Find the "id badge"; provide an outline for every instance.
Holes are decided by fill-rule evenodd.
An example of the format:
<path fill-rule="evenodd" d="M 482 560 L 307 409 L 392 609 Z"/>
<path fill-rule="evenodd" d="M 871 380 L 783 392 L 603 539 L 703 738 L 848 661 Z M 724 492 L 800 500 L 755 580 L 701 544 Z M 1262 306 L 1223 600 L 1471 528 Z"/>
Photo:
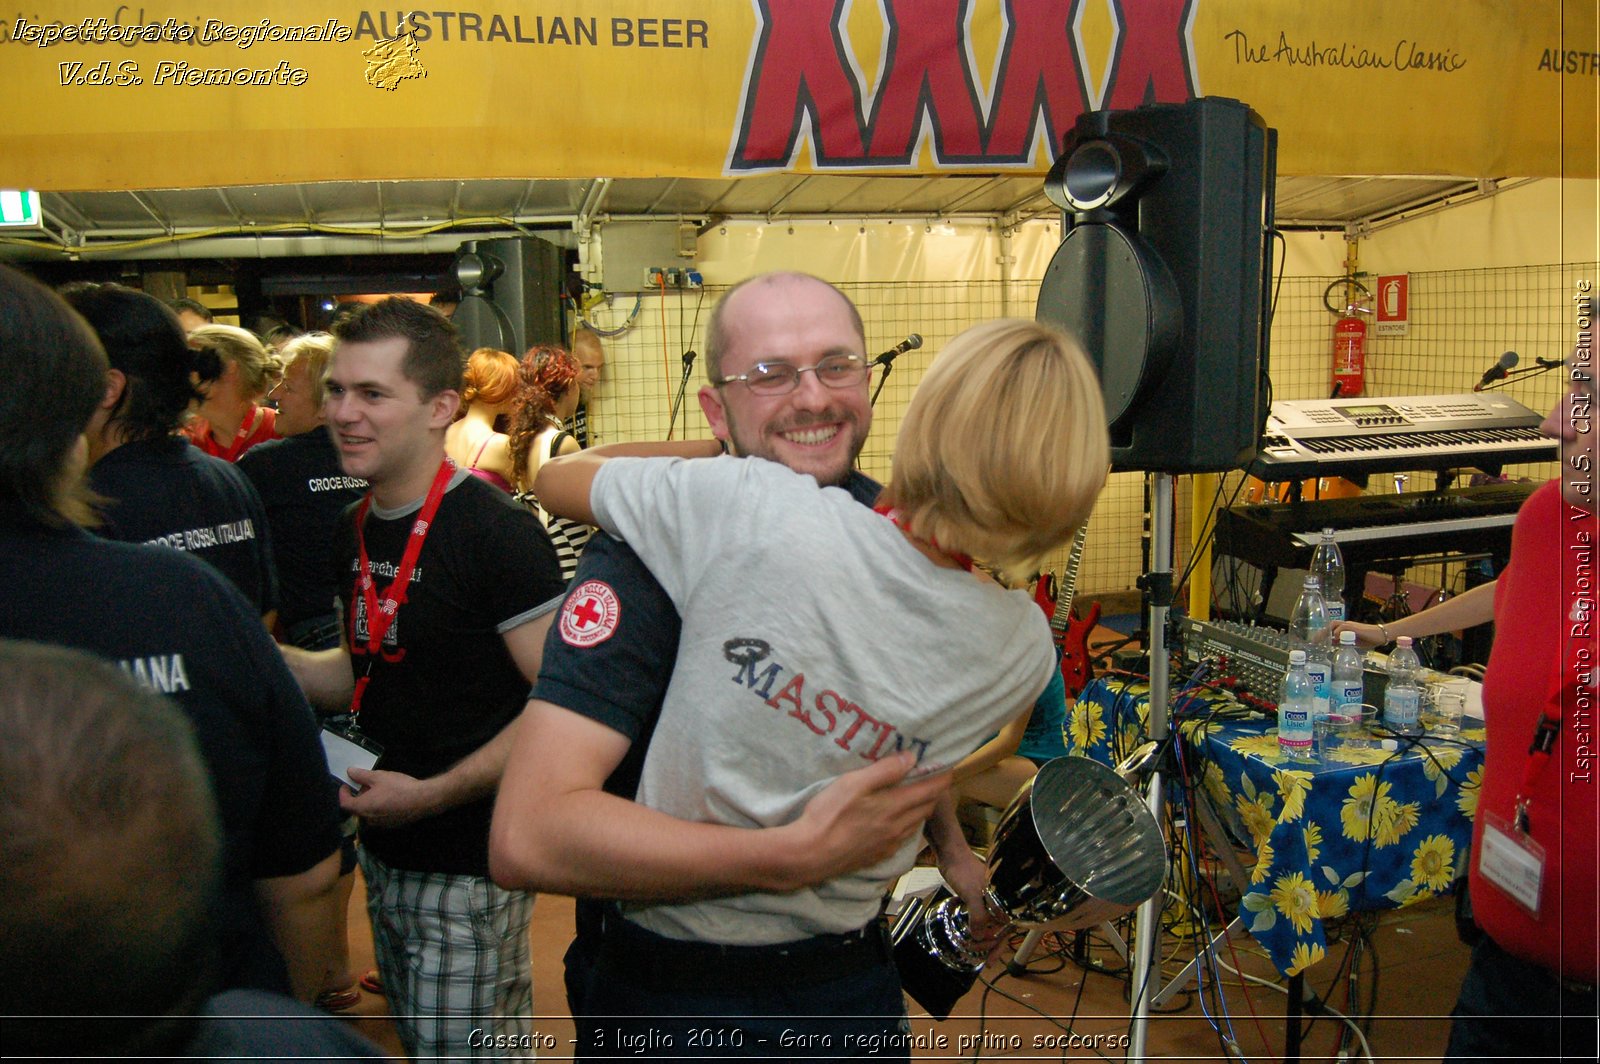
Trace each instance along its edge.
<path fill-rule="evenodd" d="M 1486 813 L 1479 858 L 1479 872 L 1532 918 L 1538 921 L 1540 893 L 1545 867 L 1545 852 L 1543 847 L 1497 814 Z"/>
<path fill-rule="evenodd" d="M 350 724 L 328 722 L 321 728 L 321 739 L 330 773 L 349 787 L 353 793 L 359 793 L 363 788 L 349 778 L 348 771 L 351 767 L 367 770 L 372 769 L 383 752 L 383 748 Z"/>

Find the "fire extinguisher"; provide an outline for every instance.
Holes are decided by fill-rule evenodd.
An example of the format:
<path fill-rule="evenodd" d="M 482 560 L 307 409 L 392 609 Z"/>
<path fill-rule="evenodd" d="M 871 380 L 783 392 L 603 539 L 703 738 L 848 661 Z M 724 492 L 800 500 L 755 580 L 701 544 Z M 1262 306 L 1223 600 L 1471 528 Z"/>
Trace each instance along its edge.
<path fill-rule="evenodd" d="M 1336 280 L 1325 289 L 1323 299 L 1325 307 L 1338 318 L 1333 333 L 1332 398 L 1348 398 L 1361 396 L 1364 388 L 1367 324 L 1361 316 L 1373 313 L 1368 306 L 1373 298 L 1370 290 L 1353 276 Z M 1340 287 L 1347 290 L 1347 300 L 1352 289 L 1360 292 L 1353 302 L 1349 302 L 1341 309 L 1330 302 L 1330 298 Z"/>

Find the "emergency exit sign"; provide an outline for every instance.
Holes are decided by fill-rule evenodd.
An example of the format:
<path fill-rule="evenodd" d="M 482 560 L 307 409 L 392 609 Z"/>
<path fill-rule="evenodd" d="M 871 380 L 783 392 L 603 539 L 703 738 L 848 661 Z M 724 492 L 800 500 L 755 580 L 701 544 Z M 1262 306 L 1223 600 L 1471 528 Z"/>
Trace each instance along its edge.
<path fill-rule="evenodd" d="M 0 228 L 42 230 L 43 226 L 39 192 L 31 190 L 0 189 Z"/>

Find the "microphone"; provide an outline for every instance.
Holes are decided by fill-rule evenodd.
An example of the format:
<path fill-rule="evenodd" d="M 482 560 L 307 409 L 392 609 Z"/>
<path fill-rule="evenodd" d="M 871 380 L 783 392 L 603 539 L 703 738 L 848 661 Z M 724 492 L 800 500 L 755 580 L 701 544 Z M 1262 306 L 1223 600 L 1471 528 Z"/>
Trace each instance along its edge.
<path fill-rule="evenodd" d="M 697 355 L 696 351 L 689 349 L 682 357 L 683 366 L 686 371 L 691 367 Z"/>
<path fill-rule="evenodd" d="M 911 333 L 902 341 L 889 350 L 882 353 L 873 360 L 874 364 L 888 367 L 900 354 L 920 348 L 923 342 L 920 334 Z"/>
<path fill-rule="evenodd" d="M 1513 351 L 1506 351 L 1499 358 L 1496 364 L 1486 371 L 1479 382 L 1472 388 L 1474 392 L 1482 391 L 1489 384 L 1507 377 L 1510 370 L 1519 363 L 1519 355 Z"/>

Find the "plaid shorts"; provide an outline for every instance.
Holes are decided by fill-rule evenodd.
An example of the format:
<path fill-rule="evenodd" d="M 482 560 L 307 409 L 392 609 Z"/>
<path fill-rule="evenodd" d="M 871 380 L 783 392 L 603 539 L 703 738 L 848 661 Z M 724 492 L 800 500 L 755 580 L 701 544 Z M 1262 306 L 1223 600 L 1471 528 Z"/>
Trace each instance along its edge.
<path fill-rule="evenodd" d="M 388 867 L 363 848 L 360 853 L 377 961 L 384 989 L 403 1045 L 411 1059 L 446 1057 L 469 1059 L 533 1059 L 532 982 L 528 934 L 534 894 L 504 890 L 485 877 L 416 872 Z"/>

